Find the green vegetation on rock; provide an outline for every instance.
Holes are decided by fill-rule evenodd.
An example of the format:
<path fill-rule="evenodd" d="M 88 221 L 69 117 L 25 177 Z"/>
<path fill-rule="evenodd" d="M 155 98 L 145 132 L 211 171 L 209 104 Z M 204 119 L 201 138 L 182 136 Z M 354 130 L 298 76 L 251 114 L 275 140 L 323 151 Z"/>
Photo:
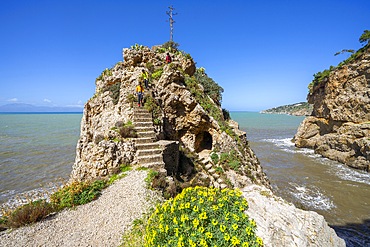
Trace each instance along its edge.
<path fill-rule="evenodd" d="M 366 50 L 370 48 L 370 31 L 366 29 L 359 39 L 360 44 L 361 43 L 365 43 L 365 46 L 361 48 L 355 52 L 351 49 L 345 49 L 341 52 L 338 52 L 334 55 L 336 55 L 340 54 L 344 52 L 349 52 L 353 54 L 347 59 L 341 62 L 336 66 L 330 66 L 330 68 L 325 70 L 321 72 L 316 72 L 318 73 L 314 74 L 314 78 L 308 86 L 309 92 L 311 94 L 313 93 L 314 87 L 321 84 L 321 83 L 325 83 L 329 76 L 331 72 L 332 71 L 337 68 L 341 68 L 343 66 L 353 62 L 354 61 L 360 57 Z"/>
<path fill-rule="evenodd" d="M 262 239 L 256 236 L 256 224 L 254 220 L 249 218 L 244 212 L 248 207 L 248 203 L 239 190 L 225 189 L 221 190 L 213 188 L 199 187 L 195 187 L 185 189 L 173 199 L 168 200 L 162 204 L 157 206 L 154 212 L 150 217 L 147 223 L 145 235 L 145 247 L 160 246 L 217 246 L 221 247 L 232 246 L 263 246 Z"/>

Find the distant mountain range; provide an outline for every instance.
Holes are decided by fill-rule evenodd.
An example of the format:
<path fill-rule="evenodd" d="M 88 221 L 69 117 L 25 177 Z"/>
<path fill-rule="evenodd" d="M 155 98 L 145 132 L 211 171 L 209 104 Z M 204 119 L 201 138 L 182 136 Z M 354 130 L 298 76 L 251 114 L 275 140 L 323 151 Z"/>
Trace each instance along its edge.
<path fill-rule="evenodd" d="M 19 103 L 14 103 L 12 104 L 8 104 L 0 106 L 0 112 L 4 113 L 15 112 L 79 112 L 83 113 L 83 108 L 77 107 L 55 107 L 41 106 L 37 106 L 29 104 Z"/>
<path fill-rule="evenodd" d="M 313 105 L 310 104 L 306 102 L 301 102 L 299 103 L 281 106 L 265 110 L 264 110 L 259 113 L 272 114 L 285 114 L 299 116 L 307 116 L 311 115 L 313 109 Z"/>

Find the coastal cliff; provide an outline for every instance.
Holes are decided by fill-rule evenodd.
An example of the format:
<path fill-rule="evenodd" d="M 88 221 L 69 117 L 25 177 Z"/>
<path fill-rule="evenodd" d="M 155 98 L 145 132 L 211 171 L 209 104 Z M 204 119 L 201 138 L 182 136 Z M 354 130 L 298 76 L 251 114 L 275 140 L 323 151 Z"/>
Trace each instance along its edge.
<path fill-rule="evenodd" d="M 307 98 L 309 103 L 314 104 L 312 115 L 306 118 L 300 126 L 294 138 L 295 146 L 300 147 L 313 148 L 316 153 L 320 154 L 330 159 L 338 161 L 354 168 L 370 171 L 370 46 L 366 45 L 355 54 L 335 68 L 316 74 L 314 80 L 310 85 L 310 92 Z"/>
<path fill-rule="evenodd" d="M 97 79 L 95 95 L 86 103 L 81 124 L 81 132 L 76 151 L 76 158 L 71 176 L 71 181 L 82 181 L 108 177 L 118 172 L 121 164 L 129 164 L 135 168 L 149 168 L 157 172 L 151 186 L 160 190 L 165 198 L 172 197 L 184 188 L 191 186 L 202 186 L 220 188 L 242 188 L 243 196 L 249 200 L 251 207 L 248 213 L 256 219 L 258 233 L 264 242 L 264 246 L 323 246 L 345 246 L 344 241 L 338 237 L 321 216 L 316 213 L 298 209 L 272 194 L 270 183 L 253 151 L 249 146 L 245 132 L 239 130 L 238 123 L 230 119 L 227 110 L 221 108 L 221 94 L 223 90 L 205 72 L 205 68 L 196 68 L 193 60 L 190 55 L 172 48 L 156 47 L 150 48 L 137 45 L 123 51 L 124 61 L 116 64 L 113 68 L 104 70 Z M 149 72 L 149 88 L 144 89 L 144 107 L 138 107 L 134 93 L 138 82 L 142 81 L 142 69 Z M 167 51 L 172 57 L 172 63 L 164 63 Z"/>
<path fill-rule="evenodd" d="M 222 88 L 206 75 L 204 68 L 196 69 L 195 64 L 190 55 L 173 48 L 154 47 L 152 48 L 136 45 L 123 51 L 124 61 L 117 63 L 112 69 L 107 69 L 97 78 L 95 95 L 86 103 L 81 126 L 81 134 L 77 145 L 76 158 L 71 177 L 71 181 L 81 181 L 107 177 L 117 172 L 123 163 L 151 168 L 163 175 L 159 182 L 162 187 L 172 187 L 181 180 L 181 187 L 197 185 L 221 187 L 240 187 L 252 183 L 262 184 L 269 187 L 269 182 L 256 156 L 249 146 L 245 132 L 238 130 L 238 124 L 229 119 L 228 111 L 222 109 L 220 104 Z M 149 73 L 149 88 L 144 88 L 144 107 L 138 107 L 134 91 L 141 79 L 143 70 Z M 130 125 L 137 136 L 128 136 L 122 133 Z M 172 57 L 172 63 L 165 63 L 165 56 L 168 51 Z M 173 190 L 167 192 L 173 195 Z"/>

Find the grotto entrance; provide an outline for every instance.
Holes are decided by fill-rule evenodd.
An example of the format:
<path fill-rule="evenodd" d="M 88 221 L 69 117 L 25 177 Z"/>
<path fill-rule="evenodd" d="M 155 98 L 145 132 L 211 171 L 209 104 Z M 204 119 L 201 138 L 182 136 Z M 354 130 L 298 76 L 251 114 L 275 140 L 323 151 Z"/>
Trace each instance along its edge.
<path fill-rule="evenodd" d="M 195 138 L 195 151 L 198 153 L 204 150 L 212 150 L 212 135 L 209 133 L 205 131 L 198 133 Z"/>

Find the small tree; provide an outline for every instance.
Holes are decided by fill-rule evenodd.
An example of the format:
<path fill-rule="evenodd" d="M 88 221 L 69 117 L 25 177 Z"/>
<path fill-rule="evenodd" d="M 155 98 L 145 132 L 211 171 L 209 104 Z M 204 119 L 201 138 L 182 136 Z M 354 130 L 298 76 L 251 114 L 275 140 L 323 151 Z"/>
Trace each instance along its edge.
<path fill-rule="evenodd" d="M 364 33 L 360 36 L 359 41 L 361 43 L 365 43 L 365 45 L 369 43 L 370 41 L 370 31 L 368 30 L 364 30 Z"/>

